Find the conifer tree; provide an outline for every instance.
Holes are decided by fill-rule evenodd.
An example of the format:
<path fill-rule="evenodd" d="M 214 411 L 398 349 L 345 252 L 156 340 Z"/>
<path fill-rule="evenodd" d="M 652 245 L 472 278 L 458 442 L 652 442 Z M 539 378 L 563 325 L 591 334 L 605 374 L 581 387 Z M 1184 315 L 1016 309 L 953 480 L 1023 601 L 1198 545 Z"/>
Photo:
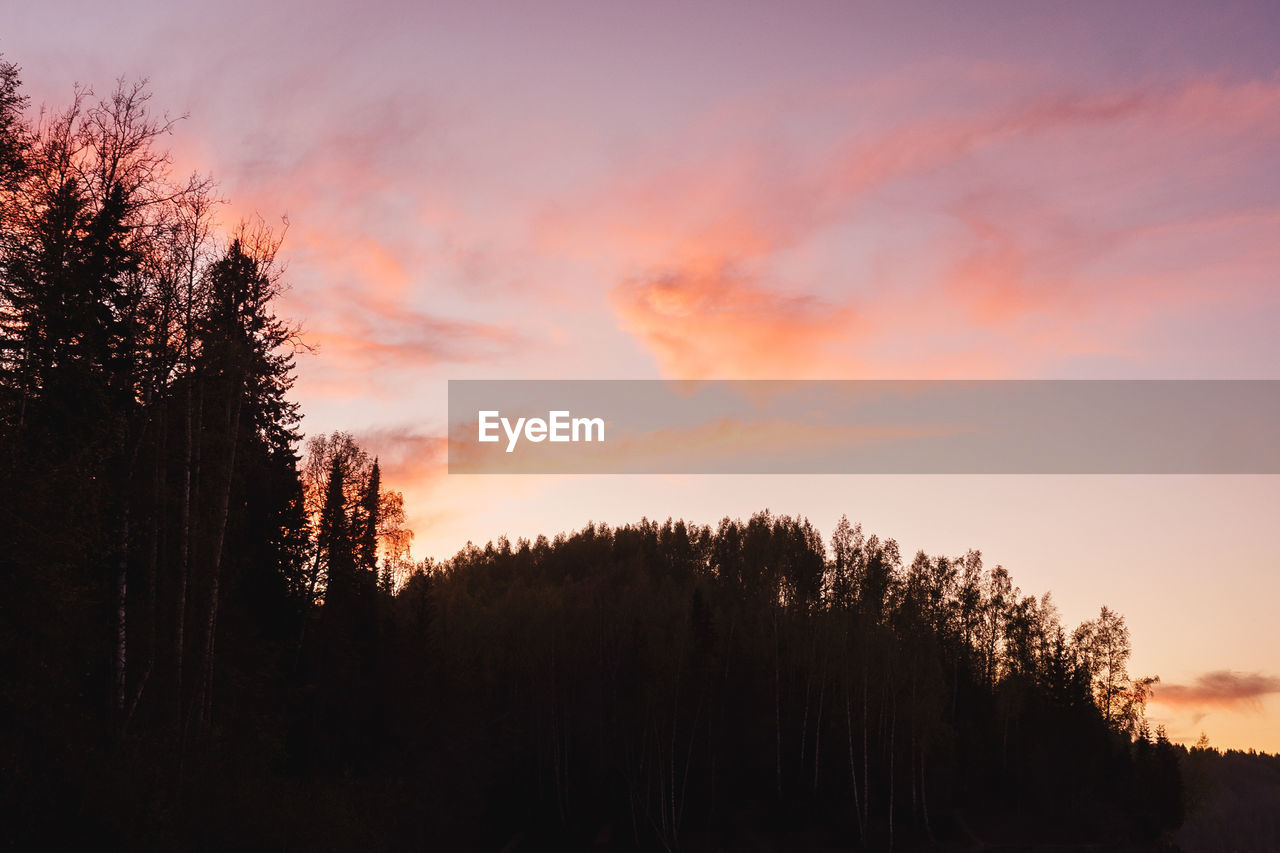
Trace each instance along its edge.
<path fill-rule="evenodd" d="M 380 468 L 376 458 L 372 465 L 361 500 L 358 520 L 360 528 L 356 545 L 356 561 L 359 568 L 373 576 L 377 576 L 378 538 L 380 518 Z"/>

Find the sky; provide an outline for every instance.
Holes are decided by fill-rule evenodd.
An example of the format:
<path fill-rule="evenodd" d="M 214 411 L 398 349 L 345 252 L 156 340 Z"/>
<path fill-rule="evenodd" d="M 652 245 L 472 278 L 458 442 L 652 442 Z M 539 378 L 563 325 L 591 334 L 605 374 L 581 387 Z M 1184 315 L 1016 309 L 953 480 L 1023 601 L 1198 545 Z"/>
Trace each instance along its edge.
<path fill-rule="evenodd" d="M 445 558 L 467 543 L 672 516 L 704 524 L 765 509 L 809 518 L 827 534 L 842 514 L 914 551 L 958 555 L 976 547 L 1029 595 L 1051 591 L 1069 627 L 1109 607 L 1126 615 L 1133 639 L 1132 674 L 1161 676 L 1149 715 L 1176 739 L 1280 752 L 1280 478 L 1272 476 L 455 476 L 444 467 L 447 379 L 675 379 L 1280 378 L 1280 13 L 1272 3 L 1109 3 L 603 2 L 231 2 L 9 3 L 0 18 L 0 52 L 19 65 L 33 103 L 61 107 L 77 82 L 106 93 L 116 78 L 149 78 L 155 110 L 185 116 L 168 140 L 176 170 L 212 173 L 227 201 L 222 219 L 287 217 L 285 315 L 299 321 L 316 352 L 299 358 L 296 391 L 308 435 L 347 429 L 382 460 L 388 485 L 404 491 L 416 557 Z"/>

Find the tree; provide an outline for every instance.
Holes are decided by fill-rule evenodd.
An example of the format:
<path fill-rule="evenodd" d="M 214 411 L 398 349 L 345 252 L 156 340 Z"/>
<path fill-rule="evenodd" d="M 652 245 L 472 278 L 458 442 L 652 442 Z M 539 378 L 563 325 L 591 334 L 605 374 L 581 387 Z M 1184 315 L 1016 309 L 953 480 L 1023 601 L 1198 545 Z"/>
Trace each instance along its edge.
<path fill-rule="evenodd" d="M 21 92 L 20 72 L 17 66 L 9 62 L 0 53 L 0 233 L 7 233 L 10 226 L 8 217 L 16 202 L 15 193 L 26 171 L 29 140 L 29 131 L 23 117 L 29 99 Z"/>
<path fill-rule="evenodd" d="M 320 515 L 317 542 L 317 548 L 324 562 L 326 570 L 325 599 L 327 607 L 352 595 L 355 579 L 355 554 L 350 535 L 345 489 L 347 475 L 346 462 L 343 456 L 335 455 L 331 458 L 323 508 Z"/>
<path fill-rule="evenodd" d="M 226 251 L 207 271 L 209 303 L 198 329 L 201 357 L 197 365 L 197 377 L 204 389 L 210 471 L 211 507 L 199 665 L 200 676 L 195 695 L 195 713 L 202 728 L 208 729 L 211 711 L 217 618 L 220 600 L 225 541 L 234 482 L 248 448 L 260 444 L 267 452 L 295 461 L 291 445 L 296 441 L 297 406 L 285 397 L 292 383 L 294 329 L 272 313 L 272 303 L 282 290 L 274 261 L 280 241 L 264 226 L 242 226 Z"/>
<path fill-rule="evenodd" d="M 376 577 L 377 571 L 379 525 L 381 521 L 380 508 L 381 482 L 379 464 L 375 457 L 363 493 L 358 517 L 359 531 L 355 542 L 356 554 L 356 563 L 361 570 Z"/>
<path fill-rule="evenodd" d="M 1131 653 L 1130 635 L 1123 616 L 1103 606 L 1097 619 L 1087 621 L 1078 627 L 1073 636 L 1073 643 L 1090 683 L 1093 697 L 1107 724 L 1131 734 L 1136 733 L 1143 722 L 1146 703 L 1158 678 L 1146 677 L 1131 681 L 1127 671 L 1127 663 Z"/>
<path fill-rule="evenodd" d="M 4 237 L 0 262 L 0 300 L 6 319 L 0 334 L 0 361 L 4 366 L 4 421 L 13 427 L 12 445 L 28 465 L 41 470 L 62 500 L 77 494 L 95 510 L 66 524 L 83 536 L 75 545 L 97 555 L 89 575 L 108 589 L 111 644 L 108 701 L 119 726 L 126 716 L 129 670 L 127 621 L 134 469 L 155 409 L 157 376 L 150 368 L 149 310 L 157 293 L 147 264 L 156 234 L 167 219 L 176 190 L 168 181 L 168 156 L 155 145 L 174 123 L 151 115 L 144 81 L 130 86 L 120 81 L 109 98 L 90 103 L 91 92 L 78 90 L 69 108 L 24 134 L 18 150 L 6 140 Z M 15 76 L 7 71 L 0 87 L 1 119 L 13 137 L 13 112 L 22 102 L 14 92 Z M 57 519 L 61 507 L 28 507 Z M 23 154 L 22 168 L 14 167 L 15 150 Z"/>

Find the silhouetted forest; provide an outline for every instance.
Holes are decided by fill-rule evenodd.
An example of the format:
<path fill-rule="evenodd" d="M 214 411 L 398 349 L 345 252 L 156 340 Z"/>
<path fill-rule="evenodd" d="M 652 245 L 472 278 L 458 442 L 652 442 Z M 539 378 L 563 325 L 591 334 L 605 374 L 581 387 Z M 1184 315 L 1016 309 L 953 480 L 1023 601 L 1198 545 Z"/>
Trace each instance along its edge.
<path fill-rule="evenodd" d="M 1130 677 L 1125 619 L 1108 609 L 1073 630 L 1062 626 L 1050 596 L 1023 595 L 1003 567 L 985 567 L 981 555 L 913 556 L 842 518 L 827 540 L 808 521 L 766 513 L 709 527 L 668 520 L 467 548 L 445 563 L 410 561 L 402 501 L 355 439 L 341 432 L 300 442 L 298 407 L 288 399 L 300 334 L 273 309 L 281 288 L 277 235 L 260 223 L 220 229 L 215 185 L 201 175 L 177 180 L 160 143 L 172 124 L 150 108 L 145 88 L 121 84 L 105 99 L 78 91 L 65 111 L 30 114 L 13 65 L 0 65 L 0 490 L 0 754 L 4 841 L 13 849 L 708 849 L 799 849 L 1098 842 L 1128 849 L 1168 843 L 1188 803 L 1183 767 L 1209 750 L 1188 751 L 1148 728 L 1143 713 L 1154 679 Z"/>

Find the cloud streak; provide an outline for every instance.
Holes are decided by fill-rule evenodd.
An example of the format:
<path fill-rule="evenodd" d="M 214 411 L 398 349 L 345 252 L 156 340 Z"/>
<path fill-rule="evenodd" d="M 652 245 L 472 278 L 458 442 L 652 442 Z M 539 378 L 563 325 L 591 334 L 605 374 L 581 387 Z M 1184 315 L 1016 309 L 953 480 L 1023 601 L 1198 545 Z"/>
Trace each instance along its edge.
<path fill-rule="evenodd" d="M 1156 686 L 1152 702 L 1166 706 L 1203 708 L 1210 707 L 1234 710 L 1260 710 L 1262 699 L 1280 692 L 1280 677 L 1271 676 L 1256 672 L 1240 672 L 1228 670 L 1218 670 L 1202 674 L 1188 684 L 1163 684 Z"/>

